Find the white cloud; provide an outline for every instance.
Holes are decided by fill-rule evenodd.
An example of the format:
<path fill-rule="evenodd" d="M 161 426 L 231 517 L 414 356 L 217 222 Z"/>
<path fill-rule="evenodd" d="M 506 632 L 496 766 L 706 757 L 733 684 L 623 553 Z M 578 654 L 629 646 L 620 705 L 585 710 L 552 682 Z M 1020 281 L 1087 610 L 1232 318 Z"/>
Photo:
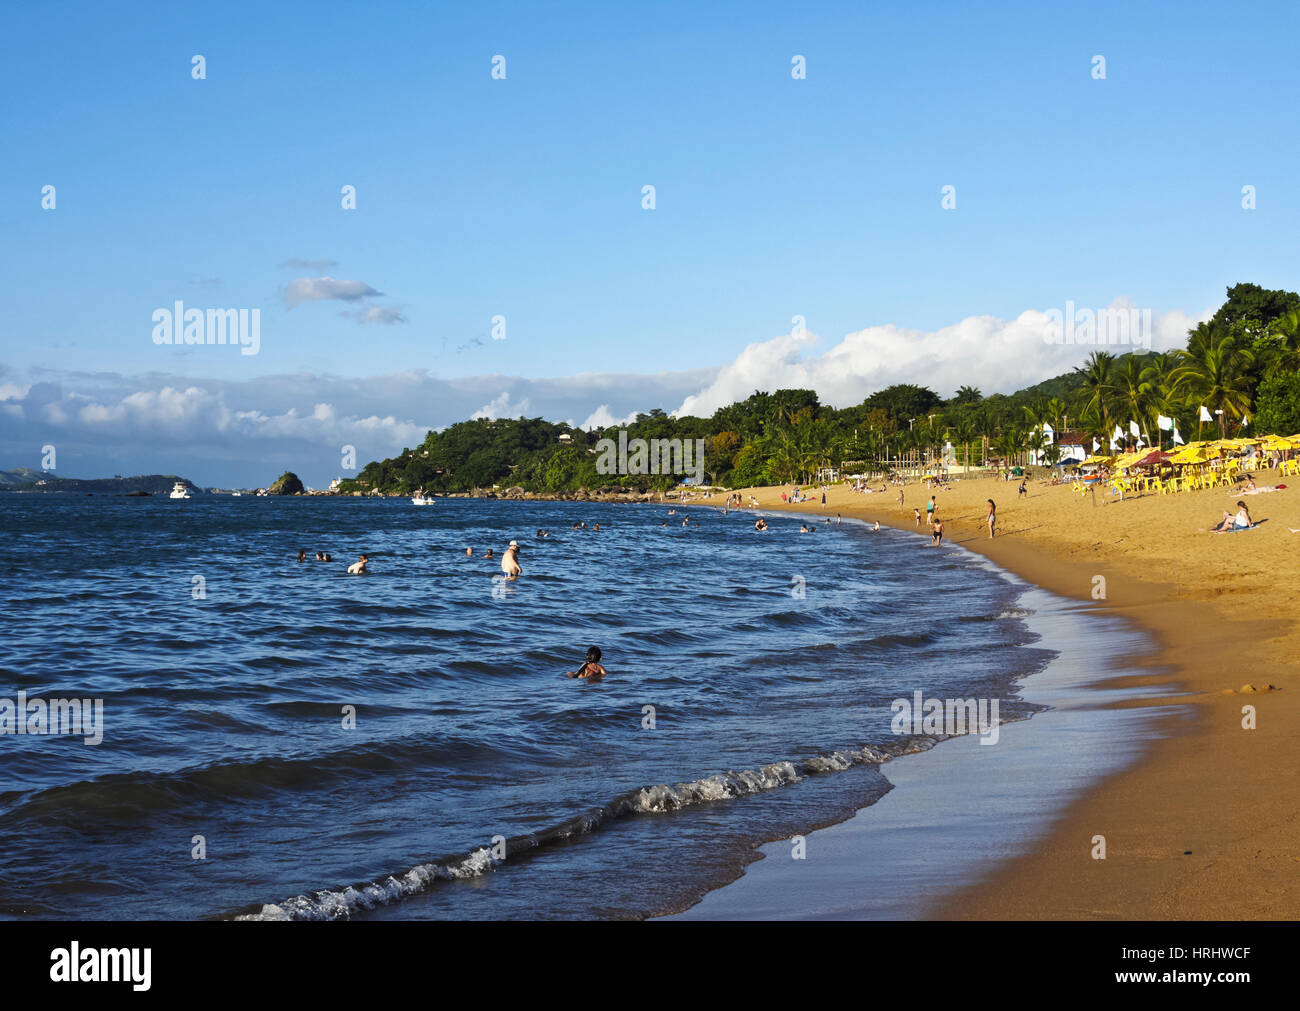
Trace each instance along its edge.
<path fill-rule="evenodd" d="M 635 421 L 638 412 L 634 411 L 622 419 L 615 417 L 607 404 L 602 404 L 590 414 L 582 424 L 577 427 L 587 431 L 595 429 L 602 429 L 612 426 L 621 426 L 628 425 Z"/>
<path fill-rule="evenodd" d="M 345 311 L 339 314 L 347 318 L 353 319 L 360 323 L 376 323 L 388 325 L 407 322 L 407 318 L 396 308 L 373 305 L 366 305 L 354 311 Z"/>
<path fill-rule="evenodd" d="M 523 397 L 516 403 L 511 404 L 509 391 L 503 393 L 471 415 L 471 420 L 486 419 L 492 420 L 510 418 L 523 418 L 528 411 L 531 403 L 527 397 Z"/>
<path fill-rule="evenodd" d="M 977 386 L 984 394 L 1012 392 L 1070 370 L 1083 361 L 1094 346 L 1047 342 L 1044 338 L 1052 319 L 1045 311 L 1027 310 L 1010 322 L 990 315 L 973 316 L 931 332 L 889 325 L 874 326 L 849 334 L 821 355 L 809 354 L 818 339 L 811 334 L 788 334 L 747 346 L 733 362 L 723 367 L 713 381 L 683 401 L 675 414 L 709 416 L 718 408 L 750 396 L 755 391 L 805 387 L 816 391 L 824 403 L 840 408 L 857 404 L 875 391 L 899 382 L 926 386 L 948 397 L 961 385 Z M 1151 316 L 1151 350 L 1163 351 L 1185 344 L 1187 329 L 1214 313 L 1208 309 L 1199 318 L 1177 311 Z M 1134 308 L 1130 299 L 1116 299 L 1107 310 Z M 1116 345 L 1107 348 L 1116 353 L 1146 348 Z"/>
<path fill-rule="evenodd" d="M 315 278 L 304 277 L 295 279 L 286 286 L 283 294 L 284 300 L 291 308 L 307 301 L 332 300 L 354 301 L 383 294 L 362 281 L 337 279 L 326 276 Z"/>

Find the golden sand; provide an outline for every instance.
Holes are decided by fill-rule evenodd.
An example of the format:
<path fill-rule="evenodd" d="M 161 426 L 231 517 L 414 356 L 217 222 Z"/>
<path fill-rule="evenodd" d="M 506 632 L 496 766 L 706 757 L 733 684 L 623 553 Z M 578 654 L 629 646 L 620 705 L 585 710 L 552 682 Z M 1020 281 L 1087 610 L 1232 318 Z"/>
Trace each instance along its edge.
<path fill-rule="evenodd" d="M 1223 489 L 1128 497 L 1118 502 L 1031 480 L 1027 497 L 1017 500 L 1018 481 L 971 477 L 935 493 L 947 540 L 959 543 L 1037 585 L 1139 623 L 1154 635 L 1160 655 L 1118 683 L 1160 686 L 1163 699 L 1190 703 L 1192 718 L 1171 721 L 1138 765 L 1105 781 L 1074 803 L 1048 837 L 1029 855 L 1013 861 L 947 904 L 943 916 L 983 919 L 1293 919 L 1300 915 L 1300 635 L 1296 622 L 1300 593 L 1300 520 L 1300 482 L 1267 470 L 1253 475 L 1259 486 L 1296 482 L 1289 490 L 1245 496 Z M 900 512 L 897 487 L 865 496 L 838 485 L 829 489 L 824 510 L 819 499 L 794 505 L 781 502 L 781 488 L 746 489 L 766 508 L 859 518 L 917 532 L 912 508 L 925 509 L 931 490 L 909 482 Z M 1240 497 L 1261 526 L 1225 535 L 1197 531 L 1214 526 Z M 983 522 L 989 497 L 997 502 L 997 536 L 990 540 Z M 1106 836 L 1107 859 L 1092 860 L 1092 838 Z M 1254 706 L 1257 729 L 1243 729 L 1243 706 Z M 1112 680 L 1099 643 L 1098 678 Z M 1105 600 L 1094 600 L 1097 575 L 1105 578 Z"/>

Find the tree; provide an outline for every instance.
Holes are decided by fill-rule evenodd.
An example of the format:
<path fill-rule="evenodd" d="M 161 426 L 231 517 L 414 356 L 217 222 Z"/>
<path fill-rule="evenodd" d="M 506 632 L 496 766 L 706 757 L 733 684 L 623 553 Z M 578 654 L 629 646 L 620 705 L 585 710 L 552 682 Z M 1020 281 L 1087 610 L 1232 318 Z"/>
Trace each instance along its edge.
<path fill-rule="evenodd" d="M 1257 412 L 1254 419 L 1257 432 L 1290 435 L 1300 433 L 1300 373 L 1275 371 L 1259 387 L 1257 395 Z"/>
<path fill-rule="evenodd" d="M 1074 371 L 1081 381 L 1082 410 L 1094 412 L 1099 421 L 1103 436 L 1109 438 L 1111 409 L 1116 395 L 1114 364 L 1116 360 L 1115 356 L 1107 352 L 1093 351 L 1083 366 L 1078 367 Z"/>
<path fill-rule="evenodd" d="M 1188 402 L 1202 404 L 1217 412 L 1221 438 L 1226 436 L 1226 419 L 1230 416 L 1241 418 L 1250 409 L 1250 382 L 1248 370 L 1253 361 L 1252 353 L 1239 346 L 1237 339 L 1223 330 L 1212 328 L 1198 335 L 1195 331 L 1187 349 L 1177 352 L 1179 365 L 1172 374 L 1175 389 L 1188 398 Z"/>

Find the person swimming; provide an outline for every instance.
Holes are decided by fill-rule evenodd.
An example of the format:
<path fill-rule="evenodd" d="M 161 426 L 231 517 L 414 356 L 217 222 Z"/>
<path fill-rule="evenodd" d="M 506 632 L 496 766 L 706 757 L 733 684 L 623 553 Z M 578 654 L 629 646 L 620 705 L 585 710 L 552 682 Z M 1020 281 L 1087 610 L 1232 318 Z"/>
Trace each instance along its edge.
<path fill-rule="evenodd" d="M 518 541 L 512 540 L 502 558 L 501 565 L 502 572 L 510 579 L 517 578 L 523 571 L 517 560 L 519 549 Z"/>
<path fill-rule="evenodd" d="M 485 552 L 484 556 L 486 559 L 490 559 L 494 558 L 494 553 L 492 549 L 488 548 Z"/>
<path fill-rule="evenodd" d="M 358 561 L 349 565 L 347 570 L 348 574 L 366 574 L 369 559 L 366 554 L 361 554 Z"/>
<path fill-rule="evenodd" d="M 297 557 L 297 561 L 300 563 L 306 560 L 306 554 L 305 550 L 299 550 Z"/>
<path fill-rule="evenodd" d="M 761 519 L 757 520 L 754 527 L 756 531 L 765 531 L 769 528 L 765 520 L 760 518 Z"/>
<path fill-rule="evenodd" d="M 473 547 L 466 547 L 465 553 L 467 557 L 473 557 Z"/>
<path fill-rule="evenodd" d="M 328 562 L 332 561 L 332 555 L 327 552 L 322 552 L 322 556 L 321 561 Z"/>
<path fill-rule="evenodd" d="M 324 559 L 322 553 L 323 552 L 317 551 L 314 558 L 315 561 L 323 561 Z"/>
<path fill-rule="evenodd" d="M 598 646 L 591 646 L 587 651 L 584 663 L 575 671 L 567 673 L 566 677 L 591 680 L 597 680 L 604 677 L 607 672 L 600 663 L 602 653 Z"/>

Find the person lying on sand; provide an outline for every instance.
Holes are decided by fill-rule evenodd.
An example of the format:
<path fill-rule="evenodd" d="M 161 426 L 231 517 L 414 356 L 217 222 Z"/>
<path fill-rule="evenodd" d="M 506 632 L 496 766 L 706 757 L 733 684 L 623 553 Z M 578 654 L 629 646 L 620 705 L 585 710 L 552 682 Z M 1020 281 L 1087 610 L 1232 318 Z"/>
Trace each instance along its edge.
<path fill-rule="evenodd" d="M 347 574 L 365 574 L 367 570 L 367 566 L 369 560 L 367 555 L 361 554 L 358 561 L 348 566 Z"/>
<path fill-rule="evenodd" d="M 599 662 L 602 655 L 599 647 L 593 646 L 587 650 L 585 662 L 575 671 L 565 674 L 570 678 L 597 680 L 602 678 L 608 673 Z"/>

